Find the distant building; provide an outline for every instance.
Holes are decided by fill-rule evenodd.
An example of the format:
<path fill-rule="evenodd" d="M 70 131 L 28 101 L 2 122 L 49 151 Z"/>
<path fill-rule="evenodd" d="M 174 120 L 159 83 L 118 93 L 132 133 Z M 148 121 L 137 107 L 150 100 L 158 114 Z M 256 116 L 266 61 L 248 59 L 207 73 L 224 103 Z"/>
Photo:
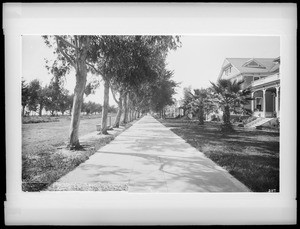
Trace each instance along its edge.
<path fill-rule="evenodd" d="M 267 118 L 276 117 L 280 117 L 280 75 L 279 71 L 280 67 L 280 57 L 275 58 L 226 58 L 223 63 L 218 79 L 227 79 L 240 81 L 241 80 L 245 80 L 241 89 L 250 88 L 252 92 L 252 98 L 254 98 L 251 103 L 247 108 L 253 112 L 253 116 Z"/>

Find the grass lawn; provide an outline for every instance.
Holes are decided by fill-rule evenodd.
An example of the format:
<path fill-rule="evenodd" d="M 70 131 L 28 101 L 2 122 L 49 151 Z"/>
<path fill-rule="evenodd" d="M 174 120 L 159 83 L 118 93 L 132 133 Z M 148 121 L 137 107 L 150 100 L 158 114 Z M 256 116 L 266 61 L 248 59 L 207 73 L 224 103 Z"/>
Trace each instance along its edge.
<path fill-rule="evenodd" d="M 254 192 L 267 192 L 270 190 L 279 192 L 279 134 L 280 133 L 246 129 L 247 128 L 235 128 L 237 132 L 224 135 L 218 129 L 221 123 L 210 122 L 206 122 L 204 126 L 199 126 L 196 122 L 192 122 L 184 120 L 172 119 L 167 119 L 163 120 L 158 120 L 167 127 L 168 127 L 176 134 L 183 138 L 187 142 L 205 154 L 209 158 L 227 170 L 232 175 L 243 183 Z"/>
<path fill-rule="evenodd" d="M 47 187 L 52 183 L 78 166 L 78 165 L 86 160 L 100 148 L 112 140 L 119 133 L 108 135 L 100 135 L 95 139 L 89 140 L 88 144 L 84 145 L 84 150 L 72 151 L 65 149 L 66 143 L 68 137 L 70 122 L 70 117 L 66 116 L 60 117 L 51 117 L 49 121 L 49 117 L 44 117 L 45 122 L 22 124 L 22 191 L 40 191 Z M 84 136 L 96 131 L 96 124 L 100 124 L 100 116 L 94 115 L 96 116 L 85 116 L 81 117 L 79 135 Z M 27 116 L 26 118 L 27 123 L 29 118 Z M 125 128 L 130 127 L 129 123 Z M 32 119 L 37 119 L 37 117 L 32 117 Z"/>

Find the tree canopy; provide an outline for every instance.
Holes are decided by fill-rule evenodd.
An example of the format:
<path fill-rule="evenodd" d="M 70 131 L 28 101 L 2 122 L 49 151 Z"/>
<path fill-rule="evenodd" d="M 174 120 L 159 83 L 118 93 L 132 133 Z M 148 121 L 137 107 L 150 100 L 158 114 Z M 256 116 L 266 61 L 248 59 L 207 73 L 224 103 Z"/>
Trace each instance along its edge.
<path fill-rule="evenodd" d="M 89 95 L 98 86 L 100 81 L 104 83 L 104 101 L 102 107 L 101 130 L 103 134 L 107 133 L 107 114 L 109 110 L 109 90 L 111 90 L 114 98 L 118 105 L 118 114 L 124 113 L 124 122 L 143 111 L 150 108 L 156 111 L 163 110 L 164 107 L 173 103 L 172 96 L 175 92 L 176 82 L 171 80 L 172 72 L 166 68 L 166 58 L 169 51 L 174 50 L 181 46 L 180 40 L 180 36 L 145 36 L 137 35 L 131 36 L 91 35 L 87 36 L 81 35 L 55 35 L 51 36 L 43 36 L 44 41 L 47 46 L 52 49 L 57 58 L 51 66 L 50 61 L 46 61 L 46 66 L 56 79 L 64 77 L 73 68 L 75 72 L 76 85 L 74 91 L 71 125 L 69 137 L 69 147 L 75 149 L 80 147 L 78 136 L 80 113 L 84 94 Z M 87 72 L 89 71 L 94 75 L 98 75 L 98 82 L 87 83 Z M 61 110 L 68 109 L 64 101 L 58 104 Z M 57 99 L 63 101 L 65 97 L 64 93 L 58 93 L 62 96 Z M 52 90 L 55 90 L 55 84 L 52 84 Z"/>
<path fill-rule="evenodd" d="M 236 109 L 244 110 L 244 105 L 248 104 L 251 99 L 250 95 L 251 93 L 250 89 L 246 89 L 242 90 L 241 85 L 242 87 L 243 81 L 238 81 L 234 80 L 234 81 L 223 79 L 219 79 L 216 84 L 211 82 L 212 86 L 212 90 L 213 98 L 214 103 L 218 105 L 223 112 L 223 119 L 224 123 L 223 126 L 223 130 L 233 130 L 232 127 L 230 120 L 230 113 L 236 111 Z"/>

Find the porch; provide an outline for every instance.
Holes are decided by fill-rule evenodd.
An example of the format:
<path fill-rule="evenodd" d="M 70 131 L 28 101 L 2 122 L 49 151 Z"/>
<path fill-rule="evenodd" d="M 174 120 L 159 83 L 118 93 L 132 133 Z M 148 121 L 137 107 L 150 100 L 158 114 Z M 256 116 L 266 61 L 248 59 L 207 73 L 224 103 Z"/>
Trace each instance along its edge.
<path fill-rule="evenodd" d="M 264 79 L 258 80 L 252 83 L 252 96 L 253 100 L 251 102 L 251 109 L 253 113 L 253 116 L 260 117 L 269 118 L 276 117 L 280 117 L 280 89 L 279 74 L 277 74 L 270 77 L 268 77 Z"/>

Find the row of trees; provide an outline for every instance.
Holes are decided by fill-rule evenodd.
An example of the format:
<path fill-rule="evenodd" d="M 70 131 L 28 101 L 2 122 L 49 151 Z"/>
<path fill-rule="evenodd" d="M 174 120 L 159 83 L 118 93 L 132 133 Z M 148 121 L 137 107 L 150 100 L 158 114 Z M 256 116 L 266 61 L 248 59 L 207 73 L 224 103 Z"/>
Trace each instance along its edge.
<path fill-rule="evenodd" d="M 53 115 L 58 112 L 64 113 L 71 110 L 72 106 L 73 95 L 69 94 L 68 90 L 60 87 L 57 83 L 52 80 L 50 84 L 43 87 L 39 80 L 35 79 L 28 83 L 24 80 L 22 80 L 22 116 L 26 115 L 25 114 L 25 108 L 30 111 L 38 112 L 41 117 L 43 109 L 50 112 L 52 116 Z"/>
<path fill-rule="evenodd" d="M 102 109 L 102 105 L 94 102 L 88 101 L 90 102 L 83 102 L 82 106 L 81 111 L 86 113 L 86 115 L 93 114 L 101 113 Z M 115 109 L 114 107 L 110 107 L 109 112 L 111 112 L 115 113 Z"/>
<path fill-rule="evenodd" d="M 40 116 L 42 116 L 43 109 L 44 110 L 49 113 L 53 116 L 59 112 L 63 115 L 67 112 L 71 115 L 73 99 L 74 95 L 68 93 L 70 92 L 62 87 L 62 86 L 52 82 L 52 80 L 50 84 L 43 87 L 40 81 L 35 79 L 28 83 L 24 80 L 22 80 L 22 116 L 26 116 L 26 112 L 36 112 Z M 88 115 L 91 114 L 101 113 L 102 109 L 102 105 L 91 101 L 83 102 L 81 109 L 81 111 Z M 117 111 L 114 106 L 109 106 L 108 111 L 110 113 L 116 113 Z"/>
<path fill-rule="evenodd" d="M 101 129 L 101 133 L 106 134 L 109 127 L 107 125 L 107 117 L 109 106 L 109 91 L 110 89 L 118 106 L 118 112 L 114 126 L 118 127 L 120 122 L 127 123 L 129 118 L 133 116 L 137 116 L 150 110 L 161 111 L 164 107 L 173 103 L 172 96 L 175 92 L 174 88 L 176 84 L 171 78 L 174 73 L 166 69 L 166 58 L 169 51 L 177 49 L 180 45 L 179 37 L 175 36 L 92 36 L 76 35 L 72 36 L 56 35 L 54 36 L 43 36 L 46 45 L 53 50 L 56 55 L 56 59 L 52 65 L 47 66 L 48 70 L 56 74 L 58 78 L 61 78 L 67 73 L 74 69 L 76 83 L 73 100 L 72 111 L 71 126 L 69 136 L 69 148 L 74 149 L 81 148 L 79 142 L 78 133 L 80 121 L 80 113 L 83 102 L 83 96 L 88 85 L 91 90 L 95 89 L 101 82 L 104 87 L 104 99 L 102 108 Z M 96 76 L 92 82 L 88 82 L 87 74 L 89 72 Z M 120 120 L 122 115 L 123 120 Z"/>
<path fill-rule="evenodd" d="M 184 88 L 184 94 L 181 107 L 184 111 L 184 115 L 190 112 L 198 117 L 199 125 L 204 125 L 205 115 L 212 113 L 217 113 L 221 110 L 223 113 L 223 124 L 220 129 L 224 131 L 229 131 L 233 130 L 230 118 L 231 113 L 242 114 L 248 114 L 252 112 L 245 106 L 252 100 L 251 96 L 251 90 L 246 88 L 242 90 L 243 81 L 234 81 L 223 79 L 219 79 L 216 84 L 211 82 L 212 86 L 207 88 L 196 89 L 192 93 L 191 88 Z"/>

